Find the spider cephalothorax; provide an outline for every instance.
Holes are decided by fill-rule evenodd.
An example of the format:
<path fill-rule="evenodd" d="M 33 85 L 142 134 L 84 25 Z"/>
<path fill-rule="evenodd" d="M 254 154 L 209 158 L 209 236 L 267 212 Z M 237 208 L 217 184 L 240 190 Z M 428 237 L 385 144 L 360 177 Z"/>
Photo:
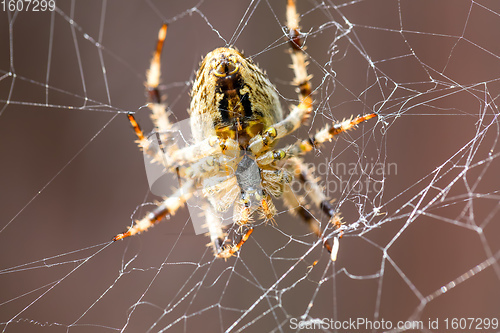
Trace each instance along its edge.
<path fill-rule="evenodd" d="M 267 76 L 253 61 L 231 47 L 218 48 L 207 54 L 201 64 L 193 85 L 189 114 L 193 140 L 191 144 L 183 148 L 163 143 L 160 149 L 146 139 L 132 114 L 127 115 L 138 137 L 139 146 L 157 162 L 162 164 L 166 170 L 177 174 L 181 185 L 179 189 L 159 204 L 157 208 L 138 221 L 125 232 L 116 236 L 115 241 L 146 230 L 164 217 L 173 215 L 195 191 L 201 191 L 204 198 L 204 214 L 215 255 L 227 259 L 240 249 L 253 231 L 251 220 L 254 213 L 267 221 L 272 221 L 277 211 L 270 197 L 282 197 L 290 212 L 301 217 L 315 234 L 322 239 L 326 249 L 332 253 L 332 259 L 336 259 L 336 251 L 323 236 L 318 222 L 305 207 L 304 198 L 295 194 L 290 185 L 292 178 L 304 184 L 308 181 L 312 184 L 308 199 L 329 217 L 329 222 L 337 229 L 341 227 L 339 216 L 314 179 L 312 172 L 299 157 L 344 131 L 355 128 L 359 123 L 376 116 L 371 114 L 327 125 L 312 136 L 280 149 L 275 149 L 279 139 L 288 135 L 300 127 L 312 112 L 313 105 L 310 78 L 307 72 L 307 62 L 302 43 L 294 0 L 287 0 L 287 18 L 294 82 L 299 93 L 299 103 L 292 106 L 288 115 L 284 117 L 276 89 Z M 160 56 L 166 34 L 167 26 L 163 24 L 159 34 L 157 46 L 147 76 L 149 103 L 156 132 L 162 141 L 166 142 L 166 134 L 176 125 L 169 122 L 166 106 L 162 102 L 158 88 L 160 77 Z M 232 244 L 223 232 L 219 213 L 228 211 L 233 206 L 232 221 L 247 231 L 237 244 Z M 339 236 L 334 237 L 335 246 Z"/>

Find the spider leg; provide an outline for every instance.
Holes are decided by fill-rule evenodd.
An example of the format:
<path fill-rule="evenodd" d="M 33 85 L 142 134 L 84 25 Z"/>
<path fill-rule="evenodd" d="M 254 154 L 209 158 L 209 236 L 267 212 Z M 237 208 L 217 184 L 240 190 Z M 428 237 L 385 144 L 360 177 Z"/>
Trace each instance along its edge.
<path fill-rule="evenodd" d="M 170 196 L 164 199 L 164 201 L 160 203 L 156 209 L 149 213 L 140 220 L 136 220 L 133 226 L 129 227 L 126 232 L 116 235 L 113 239 L 113 242 L 136 234 L 146 230 L 160 221 L 164 218 L 174 215 L 180 207 L 182 207 L 192 194 L 194 181 L 192 180 L 188 180 L 176 191 Z"/>
<path fill-rule="evenodd" d="M 328 252 L 332 253 L 332 248 L 327 239 L 324 238 L 321 232 L 320 225 L 316 218 L 304 207 L 304 198 L 296 195 L 288 184 L 284 188 L 283 199 L 285 203 L 289 208 L 289 212 L 293 215 L 299 215 L 303 221 L 307 224 L 310 229 L 318 238 L 322 239 L 324 247 L 326 248 Z"/>
<path fill-rule="evenodd" d="M 233 175 L 235 171 L 235 157 L 228 154 L 216 154 L 208 156 L 197 161 L 184 168 L 180 168 L 182 171 L 181 176 L 185 178 L 191 178 L 196 177 L 202 179 L 206 179 L 216 175 L 224 170 L 226 175 Z"/>
<path fill-rule="evenodd" d="M 204 140 L 185 147 L 175 151 L 170 156 L 171 160 L 168 166 L 192 163 L 209 156 L 221 154 L 231 153 L 239 150 L 239 145 L 234 139 L 224 139 L 214 135 Z"/>
<path fill-rule="evenodd" d="M 342 133 L 356 128 L 359 123 L 363 122 L 372 118 L 377 117 L 377 113 L 373 113 L 369 114 L 366 114 L 362 116 L 352 117 L 346 120 L 336 122 L 332 124 L 329 124 L 319 131 L 313 136 L 308 139 L 304 140 L 300 143 L 300 149 L 305 152 L 311 151 L 315 145 L 319 145 L 327 141 L 329 141 L 335 136 Z"/>
<path fill-rule="evenodd" d="M 139 145 L 147 154 L 151 156 L 157 161 L 164 164 L 165 157 L 162 150 L 162 142 L 166 142 L 166 133 L 171 129 L 172 125 L 168 118 L 168 113 L 166 110 L 166 105 L 162 102 L 162 98 L 158 88 L 161 75 L 161 63 L 160 58 L 164 43 L 167 31 L 167 25 L 164 23 L 159 31 L 157 43 L 155 51 L 153 55 L 147 75 L 146 87 L 147 91 L 147 98 L 148 106 L 152 112 L 151 118 L 155 126 L 155 132 L 159 134 L 158 140 L 159 144 L 152 144 L 150 140 L 146 138 L 137 121 L 132 113 L 128 113 L 127 116 L 137 136 Z"/>
<path fill-rule="evenodd" d="M 245 234 L 242 237 L 238 244 L 234 245 L 228 245 L 224 246 L 222 251 L 218 253 L 217 257 L 227 259 L 234 255 L 242 246 L 248 239 L 252 233 L 253 232 L 253 228 L 249 228 Z"/>
<path fill-rule="evenodd" d="M 292 64 L 291 66 L 294 72 L 294 78 L 293 82 L 298 88 L 300 102 L 297 107 L 297 109 L 301 110 L 302 117 L 308 117 L 312 109 L 311 87 L 310 80 L 313 77 L 307 73 L 307 67 L 308 63 L 306 54 L 304 52 L 305 47 L 303 47 L 300 35 L 299 16 L 296 9 L 295 0 L 288 0 L 286 13 L 287 19 L 287 25 L 289 32 L 290 51 L 292 60 Z"/>
<path fill-rule="evenodd" d="M 329 217 L 329 223 L 333 224 L 337 230 L 342 226 L 340 215 L 335 210 L 329 199 L 324 194 L 313 175 L 311 170 L 298 159 L 294 158 L 291 162 L 298 179 L 302 185 L 308 184 L 308 188 L 309 190 L 307 194 L 311 201 Z M 286 205 L 290 208 L 290 212 L 295 215 L 299 215 L 316 235 L 323 240 L 323 245 L 331 254 L 331 258 L 334 262 L 337 256 L 338 248 L 338 240 L 342 235 L 334 237 L 334 244 L 333 248 L 321 232 L 319 223 L 309 211 L 304 206 L 305 199 L 296 195 L 289 186 L 285 186 L 284 200 Z"/>
<path fill-rule="evenodd" d="M 308 75 L 307 68 L 308 63 L 307 56 L 304 52 L 305 47 L 302 46 L 302 42 L 299 24 L 299 16 L 296 9 L 295 0 L 288 0 L 286 13 L 287 21 L 287 26 L 289 33 L 290 53 L 292 61 L 292 68 L 294 72 L 294 77 L 293 84 L 296 85 L 299 95 L 299 105 L 293 106 L 290 113 L 285 119 L 266 129 L 262 135 L 257 135 L 250 140 L 250 149 L 256 155 L 266 147 L 270 146 L 274 141 L 287 135 L 298 129 L 303 122 L 308 118 L 313 109 L 312 104 L 313 102 L 311 96 L 312 90 L 310 82 L 312 76 Z"/>
<path fill-rule="evenodd" d="M 298 177 L 297 177 L 302 184 L 308 184 L 308 191 L 307 195 L 316 206 L 318 208 L 322 210 L 329 218 L 331 223 L 337 226 L 339 225 L 335 221 L 340 219 L 338 215 L 330 202 L 332 201 L 324 195 L 323 190 L 314 177 L 312 170 L 307 167 L 303 162 L 298 159 L 294 158 L 292 162 L 295 169 L 295 174 L 298 174 Z"/>
<path fill-rule="evenodd" d="M 349 130 L 355 129 L 359 123 L 363 122 L 377 116 L 375 113 L 373 113 L 346 120 L 336 122 L 328 125 L 309 138 L 290 145 L 282 149 L 272 150 L 268 151 L 257 158 L 256 160 L 259 165 L 264 165 L 298 156 L 311 151 L 314 147 L 332 139 L 337 135 L 338 135 Z"/>
<path fill-rule="evenodd" d="M 205 210 L 206 226 L 208 229 L 208 235 L 210 236 L 211 242 L 209 245 L 211 244 L 213 249 L 214 255 L 217 256 L 223 251 L 223 248 L 225 237 L 222 227 L 221 219 L 210 205 L 207 205 Z"/>
<path fill-rule="evenodd" d="M 336 212 L 331 202 L 331 200 L 324 195 L 323 190 L 318 184 L 318 179 L 315 179 L 312 170 L 307 167 L 301 160 L 295 158 L 291 161 L 295 163 L 296 171 L 300 172 L 299 179 L 302 184 L 309 184 L 310 190 L 307 195 L 309 196 L 315 205 L 329 217 L 329 223 L 333 225 L 336 229 L 340 229 L 342 225 L 340 214 Z M 334 237 L 333 248 L 328 248 L 329 245 L 325 239 L 324 244 L 331 254 L 332 261 L 336 260 L 339 247 L 338 239 L 342 237 L 342 230 L 340 230 L 339 234 Z"/>
<path fill-rule="evenodd" d="M 157 132 L 163 134 L 170 130 L 172 125 L 168 118 L 168 113 L 166 110 L 166 105 L 162 102 L 162 98 L 158 88 L 160 82 L 161 72 L 161 63 L 160 58 L 164 43 L 167 31 L 167 24 L 163 24 L 159 32 L 156 48 L 152 58 L 149 70 L 147 72 L 147 80 L 146 85 L 148 97 L 148 106 L 152 112 L 151 118 L 155 126 Z"/>

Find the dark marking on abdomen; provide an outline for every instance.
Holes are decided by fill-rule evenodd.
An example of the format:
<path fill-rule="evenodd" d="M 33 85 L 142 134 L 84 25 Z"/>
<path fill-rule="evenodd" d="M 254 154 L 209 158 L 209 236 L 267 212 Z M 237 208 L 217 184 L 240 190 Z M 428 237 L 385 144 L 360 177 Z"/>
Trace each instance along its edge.
<path fill-rule="evenodd" d="M 222 123 L 226 123 L 229 122 L 229 116 L 228 103 L 228 99 L 226 95 L 224 95 L 222 99 L 220 101 L 218 107 L 218 109 L 221 115 L 221 121 Z"/>
<path fill-rule="evenodd" d="M 245 95 L 240 95 L 240 101 L 242 105 L 244 110 L 244 114 L 246 118 L 251 118 L 253 114 L 252 106 L 249 98 L 249 94 L 247 93 L 243 94 Z"/>

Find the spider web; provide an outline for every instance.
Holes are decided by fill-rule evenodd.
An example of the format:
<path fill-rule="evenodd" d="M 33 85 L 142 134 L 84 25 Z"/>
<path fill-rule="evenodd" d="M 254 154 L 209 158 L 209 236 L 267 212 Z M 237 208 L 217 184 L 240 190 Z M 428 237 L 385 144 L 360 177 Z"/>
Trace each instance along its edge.
<path fill-rule="evenodd" d="M 226 261 L 214 258 L 205 236 L 195 234 L 187 209 L 145 233 L 113 244 L 110 239 L 152 208 L 156 197 L 149 192 L 142 156 L 124 114 L 134 111 L 147 131 L 151 128 L 144 96 L 145 74 L 159 27 L 164 20 L 170 23 L 163 58 L 162 91 L 176 120 L 186 119 L 191 83 L 201 57 L 215 47 L 233 44 L 261 65 L 278 88 L 284 107 L 297 102 L 288 63 L 284 1 L 200 1 L 152 2 L 59 1 L 53 13 L 0 13 L 0 137 L 1 174 L 0 245 L 0 321 L 3 332 L 285 332 L 301 330 L 293 322 L 328 331 L 388 331 L 382 328 L 318 326 L 324 318 L 342 322 L 362 318 L 374 322 L 389 321 L 395 326 L 398 321 L 421 321 L 424 326 L 413 331 L 444 331 L 445 318 L 496 318 L 500 317 L 500 241 L 499 112 L 497 102 L 500 92 L 500 7 L 497 1 L 424 1 L 398 0 L 356 1 L 301 1 L 297 4 L 310 62 L 315 103 L 313 118 L 290 139 L 303 138 L 331 121 L 376 111 L 380 116 L 306 156 L 306 163 L 316 166 L 315 174 L 345 221 L 337 262 L 332 262 L 320 242 L 298 218 L 291 218 L 277 199 L 276 225 L 259 225 L 237 256 Z M 304 205 L 321 223 L 326 237 L 331 239 L 337 232 L 314 206 Z M 439 320 L 439 328 L 429 327 L 429 320 Z"/>

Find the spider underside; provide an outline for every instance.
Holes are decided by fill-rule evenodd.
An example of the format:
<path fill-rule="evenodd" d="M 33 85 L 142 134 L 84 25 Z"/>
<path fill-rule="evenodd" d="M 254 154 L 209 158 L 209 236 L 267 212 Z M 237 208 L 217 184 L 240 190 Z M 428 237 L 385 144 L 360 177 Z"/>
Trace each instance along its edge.
<path fill-rule="evenodd" d="M 144 231 L 165 217 L 173 215 L 190 197 L 193 193 L 201 188 L 206 201 L 204 209 L 206 222 L 215 256 L 227 259 L 237 252 L 253 232 L 252 218 L 255 214 L 267 221 L 273 221 L 276 211 L 271 197 L 282 197 L 291 214 L 300 216 L 317 236 L 323 240 L 324 247 L 332 254 L 332 261 L 336 258 L 337 242 L 332 253 L 332 247 L 322 234 L 319 223 L 305 208 L 304 198 L 295 194 L 291 189 L 290 182 L 294 178 L 300 182 L 313 184 L 309 199 L 329 217 L 329 221 L 337 228 L 341 226 L 340 217 L 315 181 L 311 171 L 305 165 L 299 157 L 338 134 L 354 128 L 360 123 L 376 116 L 372 113 L 328 125 L 309 138 L 297 142 L 280 149 L 275 149 L 277 141 L 295 131 L 307 120 L 313 108 L 311 84 L 307 69 L 307 57 L 303 50 L 299 22 L 294 0 L 287 0 L 287 21 L 289 45 L 295 84 L 299 93 L 299 103 L 292 106 L 288 115 L 284 118 L 276 89 L 267 76 L 259 67 L 232 47 L 220 47 L 207 54 L 201 63 L 192 88 L 189 114 L 194 143 L 181 149 L 174 145 L 165 145 L 160 149 L 146 138 L 132 114 L 127 115 L 138 137 L 139 146 L 157 162 L 162 164 L 168 172 L 177 173 L 181 185 L 178 190 L 158 204 L 157 208 L 138 221 L 125 232 L 114 237 L 115 241 Z M 167 142 L 166 134 L 175 126 L 169 120 L 166 106 L 161 99 L 158 87 L 160 80 L 160 57 L 167 29 L 165 23 L 160 30 L 157 45 L 147 75 L 148 105 L 152 112 L 151 118 L 162 141 Z M 218 213 L 226 211 L 233 205 L 233 222 L 246 231 L 237 244 L 231 244 L 223 231 Z M 338 233 L 333 242 L 338 240 Z"/>

